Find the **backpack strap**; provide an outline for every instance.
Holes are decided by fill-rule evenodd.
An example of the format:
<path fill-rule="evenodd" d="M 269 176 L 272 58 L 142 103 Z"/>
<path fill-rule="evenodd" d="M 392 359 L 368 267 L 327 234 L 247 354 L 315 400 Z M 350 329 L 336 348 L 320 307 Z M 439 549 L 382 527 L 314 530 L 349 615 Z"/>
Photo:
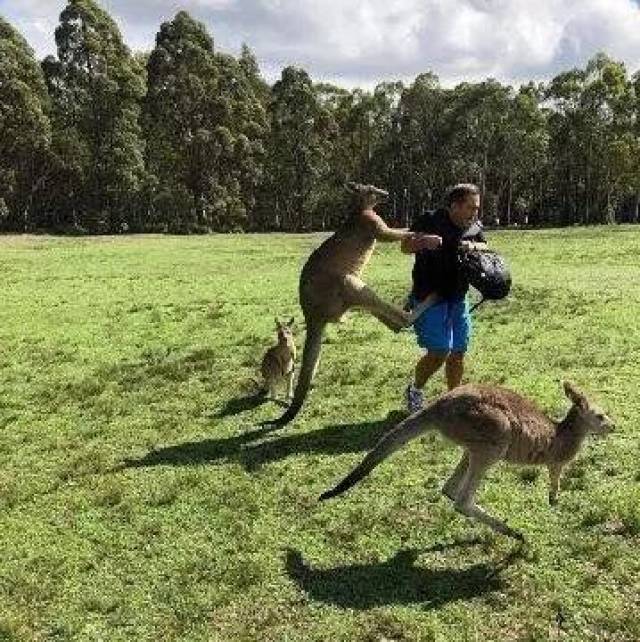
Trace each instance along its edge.
<path fill-rule="evenodd" d="M 481 305 L 486 301 L 486 298 L 484 296 L 484 294 L 478 302 L 477 302 L 469 309 L 469 313 L 471 313 L 474 311 Z"/>

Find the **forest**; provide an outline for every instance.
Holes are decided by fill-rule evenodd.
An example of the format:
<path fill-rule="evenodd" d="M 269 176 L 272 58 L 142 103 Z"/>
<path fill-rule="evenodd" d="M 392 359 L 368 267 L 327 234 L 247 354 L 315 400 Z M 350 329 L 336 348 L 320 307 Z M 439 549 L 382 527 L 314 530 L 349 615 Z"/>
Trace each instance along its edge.
<path fill-rule="evenodd" d="M 567 69 L 546 82 L 533 81 L 514 87 L 492 78 L 445 88 L 424 60 L 425 71 L 410 82 L 384 81 L 371 90 L 349 89 L 313 80 L 303 68 L 286 67 L 272 85 L 263 78 L 255 54 L 247 44 L 236 56 L 219 50 L 206 26 L 183 11 L 159 26 L 151 52 L 131 52 L 112 17 L 94 0 L 70 0 L 61 14 L 54 36 L 58 54 L 39 61 L 21 34 L 0 16 L 0 231 L 10 233 L 90 234 L 308 231 L 333 229 L 345 216 L 347 180 L 371 182 L 390 191 L 390 199 L 382 212 L 392 224 L 407 225 L 418 212 L 438 206 L 447 188 L 457 182 L 474 182 L 482 188 L 482 221 L 493 226 L 563 226 L 640 221 L 640 74 L 600 51 L 581 68 Z"/>

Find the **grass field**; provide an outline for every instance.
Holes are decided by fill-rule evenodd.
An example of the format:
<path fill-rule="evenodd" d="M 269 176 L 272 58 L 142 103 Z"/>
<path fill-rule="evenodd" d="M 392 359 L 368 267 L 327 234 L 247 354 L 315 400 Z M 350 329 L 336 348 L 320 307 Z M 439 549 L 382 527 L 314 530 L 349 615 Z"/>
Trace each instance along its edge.
<path fill-rule="evenodd" d="M 297 315 L 300 346 L 303 334 L 297 299 L 297 278 L 302 263 L 319 236 L 142 237 L 86 239 L 0 238 L 0 428 L 0 640 L 456 640 L 640 640 L 640 376 L 640 230 L 622 227 L 494 233 L 489 239 L 511 262 L 516 287 L 508 301 L 479 308 L 467 380 L 503 383 L 534 398 L 553 414 L 567 409 L 558 380 L 566 376 L 585 388 L 617 420 L 617 432 L 607 440 L 590 441 L 566 476 L 558 507 L 548 507 L 546 470 L 496 467 L 480 491 L 481 503 L 529 536 L 529 549 L 516 555 L 513 543 L 459 516 L 439 494 L 440 484 L 457 459 L 456 449 L 435 435 L 412 443 L 341 499 L 319 505 L 315 498 L 351 468 L 399 414 L 404 387 L 419 353 L 410 334 L 393 335 L 373 319 L 358 313 L 329 331 L 315 389 L 295 424 L 265 437 L 255 427 L 281 410 L 273 404 L 255 405 L 249 397 L 262 353 L 274 338 L 273 317 Z M 397 247 L 379 247 L 366 274 L 367 282 L 391 300 L 403 300 L 412 264 Z M 429 386 L 430 395 L 444 390 L 441 376 Z"/>

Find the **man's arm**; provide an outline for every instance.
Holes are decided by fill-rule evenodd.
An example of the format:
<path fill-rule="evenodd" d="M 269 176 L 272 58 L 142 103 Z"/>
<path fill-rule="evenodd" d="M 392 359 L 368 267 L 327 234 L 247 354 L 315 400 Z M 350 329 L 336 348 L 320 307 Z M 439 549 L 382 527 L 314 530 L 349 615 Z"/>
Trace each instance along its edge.
<path fill-rule="evenodd" d="M 470 240 L 462 241 L 460 245 L 464 251 L 468 251 L 473 250 L 480 251 L 488 249 L 488 244 L 485 237 L 480 223 L 478 223 L 480 229 L 477 234 L 473 235 Z"/>
<path fill-rule="evenodd" d="M 401 251 L 405 254 L 414 254 L 424 250 L 435 250 L 442 246 L 442 238 L 438 235 L 432 233 L 431 219 L 430 215 L 422 214 L 415 219 L 409 230 L 410 234 L 401 242 Z"/>
<path fill-rule="evenodd" d="M 436 235 L 412 232 L 410 232 L 408 236 L 403 239 L 401 243 L 401 251 L 405 254 L 411 254 L 416 253 L 424 249 L 434 250 L 440 247 L 442 243 L 441 237 Z"/>
<path fill-rule="evenodd" d="M 462 241 L 460 244 L 461 249 L 466 251 L 477 250 L 481 251 L 487 249 L 489 245 L 485 242 L 473 241 Z"/>

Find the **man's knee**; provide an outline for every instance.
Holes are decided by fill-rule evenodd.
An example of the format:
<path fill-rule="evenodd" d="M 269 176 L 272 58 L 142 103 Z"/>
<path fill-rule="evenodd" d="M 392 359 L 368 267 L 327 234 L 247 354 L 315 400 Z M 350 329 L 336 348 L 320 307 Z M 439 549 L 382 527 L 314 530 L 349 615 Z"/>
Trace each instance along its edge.
<path fill-rule="evenodd" d="M 465 352 L 453 351 L 447 355 L 446 359 L 449 363 L 454 364 L 463 364 L 465 357 Z"/>
<path fill-rule="evenodd" d="M 427 352 L 425 358 L 431 362 L 440 366 L 446 362 L 449 357 L 450 353 L 443 351 L 433 351 L 431 350 Z"/>

